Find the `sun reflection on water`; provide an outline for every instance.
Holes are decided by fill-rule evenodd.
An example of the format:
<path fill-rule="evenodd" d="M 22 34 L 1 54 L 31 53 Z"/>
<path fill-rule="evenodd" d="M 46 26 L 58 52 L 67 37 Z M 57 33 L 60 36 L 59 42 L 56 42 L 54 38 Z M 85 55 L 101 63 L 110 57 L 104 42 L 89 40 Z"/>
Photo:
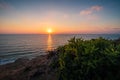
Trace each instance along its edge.
<path fill-rule="evenodd" d="M 47 50 L 51 50 L 52 48 L 52 38 L 51 34 L 48 35 L 47 46 Z"/>

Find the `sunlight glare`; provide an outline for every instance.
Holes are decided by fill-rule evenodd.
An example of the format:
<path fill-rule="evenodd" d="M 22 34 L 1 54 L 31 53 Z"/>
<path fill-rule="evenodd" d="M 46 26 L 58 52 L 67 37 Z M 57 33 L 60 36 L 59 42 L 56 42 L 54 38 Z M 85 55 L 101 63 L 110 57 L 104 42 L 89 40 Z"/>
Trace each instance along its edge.
<path fill-rule="evenodd" d="M 49 34 L 52 33 L 52 29 L 49 28 L 47 31 Z"/>

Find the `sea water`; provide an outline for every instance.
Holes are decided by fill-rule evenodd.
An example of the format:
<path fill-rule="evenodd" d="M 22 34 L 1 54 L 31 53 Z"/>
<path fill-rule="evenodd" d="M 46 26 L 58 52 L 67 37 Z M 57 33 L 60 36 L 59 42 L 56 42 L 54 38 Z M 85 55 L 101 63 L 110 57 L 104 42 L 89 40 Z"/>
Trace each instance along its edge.
<path fill-rule="evenodd" d="M 0 65 L 13 62 L 17 59 L 19 58 L 26 57 L 30 59 L 34 58 L 35 57 L 40 55 L 44 55 L 47 54 L 47 51 L 50 50 L 57 48 L 57 47 L 66 44 L 69 39 L 73 37 L 79 38 L 83 37 L 82 38 L 86 40 L 89 39 L 91 39 L 101 37 L 103 37 L 107 39 L 116 39 L 120 37 L 120 34 L 53 34 L 49 35 L 45 34 L 0 34 Z"/>

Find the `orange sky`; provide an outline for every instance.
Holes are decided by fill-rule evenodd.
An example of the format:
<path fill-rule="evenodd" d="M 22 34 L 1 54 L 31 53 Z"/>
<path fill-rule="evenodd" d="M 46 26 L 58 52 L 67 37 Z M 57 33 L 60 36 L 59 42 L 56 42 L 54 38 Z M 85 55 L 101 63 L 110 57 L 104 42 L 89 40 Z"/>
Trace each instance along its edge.
<path fill-rule="evenodd" d="M 52 34 L 84 34 L 109 33 L 120 33 L 120 22 L 119 24 L 120 19 L 119 16 L 120 10 L 116 1 L 112 2 L 108 2 L 106 1 L 104 2 L 109 4 L 107 5 L 102 5 L 104 4 L 98 1 L 90 2 L 90 0 L 86 0 L 89 2 L 81 1 L 71 1 L 67 2 L 67 0 L 62 2 L 62 1 L 57 2 L 59 1 L 50 2 L 49 0 L 44 2 L 40 1 L 32 0 L 28 2 L 26 1 L 12 1 L 14 2 L 6 1 L 0 1 L 0 34 L 48 34 L 47 31 L 48 28 L 51 28 L 53 32 Z M 87 4 L 90 3 L 92 4 Z"/>

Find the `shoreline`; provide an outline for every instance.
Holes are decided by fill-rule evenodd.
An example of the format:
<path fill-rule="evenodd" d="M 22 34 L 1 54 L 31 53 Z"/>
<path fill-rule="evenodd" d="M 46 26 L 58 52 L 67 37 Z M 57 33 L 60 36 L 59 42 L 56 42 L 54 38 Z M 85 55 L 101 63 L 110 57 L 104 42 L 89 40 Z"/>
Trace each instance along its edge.
<path fill-rule="evenodd" d="M 55 59 L 55 55 L 52 55 L 52 57 L 50 56 L 49 58 L 49 54 L 45 54 L 47 55 L 41 55 L 34 58 L 30 60 L 26 58 L 20 58 L 16 60 L 14 61 L 16 62 L 11 63 L 3 64 L 5 65 L 0 65 L 0 72 L 1 72 L 0 76 L 0 80 L 49 80 L 47 79 L 51 80 L 55 80 L 57 79 L 56 75 L 57 77 L 55 69 L 52 69 L 50 66 L 51 62 Z M 53 51 L 52 51 L 50 52 L 55 52 Z"/>
<path fill-rule="evenodd" d="M 13 63 L 17 60 L 20 59 L 25 59 L 25 58 L 29 60 L 31 60 L 38 57 L 43 56 L 48 54 L 46 54 L 47 52 L 44 54 L 39 55 L 32 57 L 22 57 L 14 59 L 1 61 L 0 66 Z"/>

